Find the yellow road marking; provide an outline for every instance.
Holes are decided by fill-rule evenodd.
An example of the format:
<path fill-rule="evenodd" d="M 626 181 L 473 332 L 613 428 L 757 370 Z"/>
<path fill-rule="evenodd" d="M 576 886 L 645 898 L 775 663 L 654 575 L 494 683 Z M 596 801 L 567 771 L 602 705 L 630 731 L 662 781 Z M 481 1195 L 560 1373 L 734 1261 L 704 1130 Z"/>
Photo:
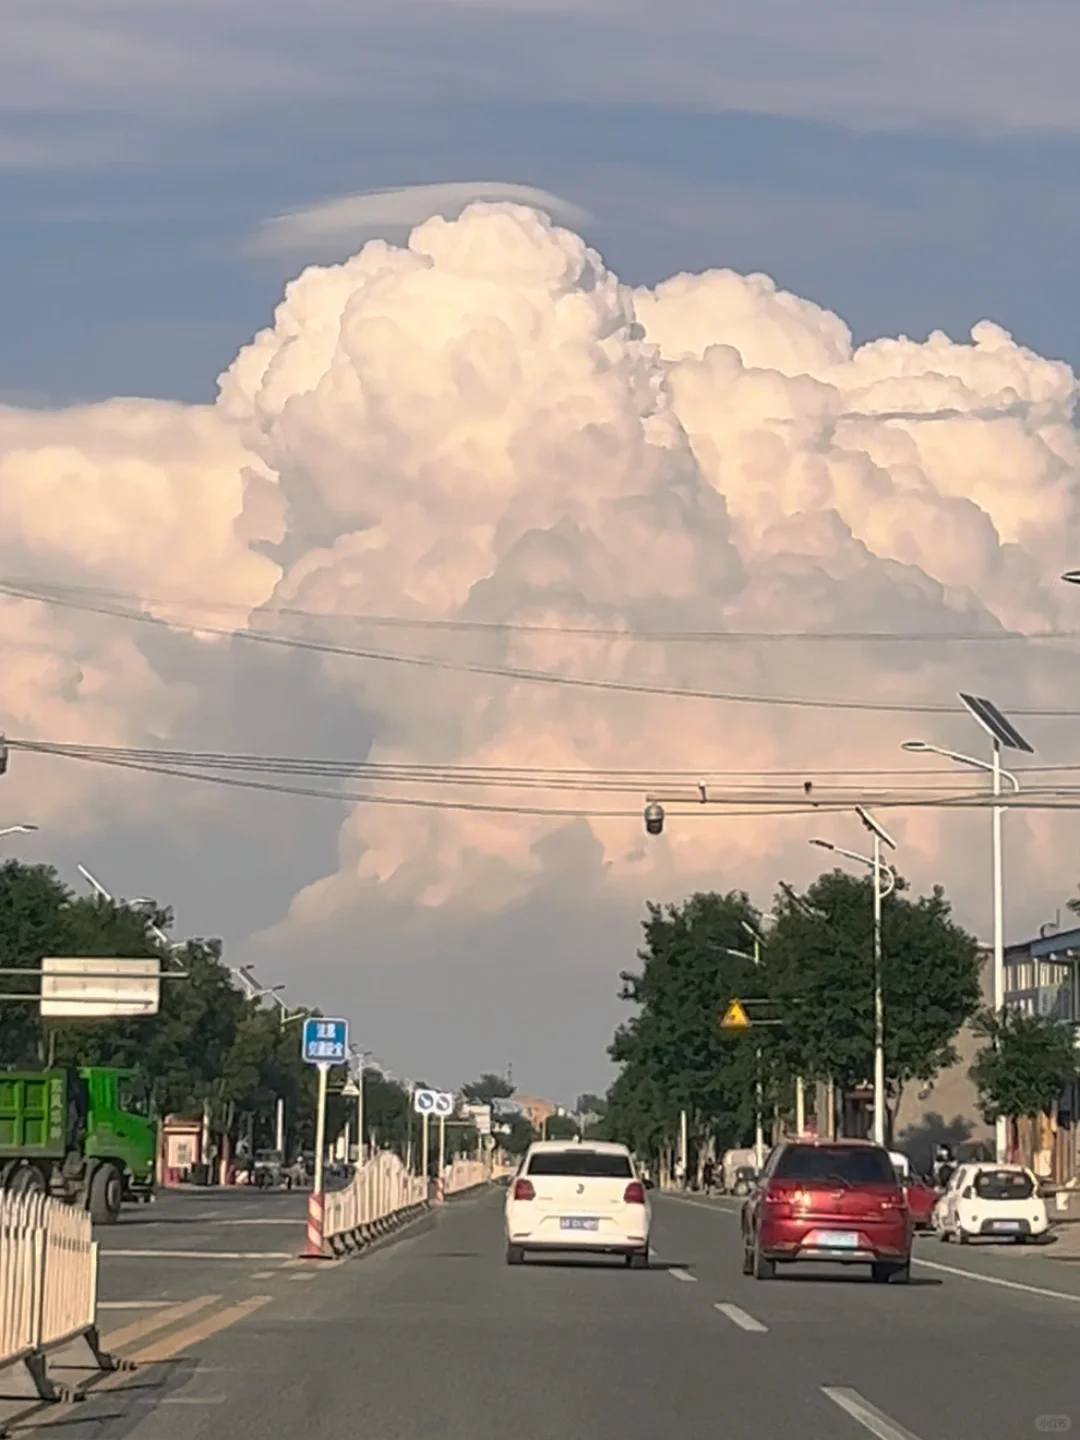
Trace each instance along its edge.
<path fill-rule="evenodd" d="M 119 1349 L 161 1329 L 188 1318 L 219 1300 L 221 1296 L 208 1294 L 169 1307 L 102 1336 L 102 1345 L 105 1350 Z"/>
<path fill-rule="evenodd" d="M 170 1359 L 183 1350 L 206 1339 L 245 1318 L 269 1302 L 272 1297 L 267 1295 L 258 1295 L 216 1312 L 176 1333 L 163 1337 L 135 1355 L 136 1364 L 148 1364 Z"/>

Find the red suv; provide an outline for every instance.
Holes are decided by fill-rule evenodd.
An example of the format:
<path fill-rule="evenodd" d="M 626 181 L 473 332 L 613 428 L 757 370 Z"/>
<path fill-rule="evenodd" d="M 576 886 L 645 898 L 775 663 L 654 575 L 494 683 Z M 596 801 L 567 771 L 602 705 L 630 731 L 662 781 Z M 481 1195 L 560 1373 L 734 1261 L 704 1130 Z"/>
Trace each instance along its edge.
<path fill-rule="evenodd" d="M 746 1201 L 742 1210 L 743 1270 L 761 1280 L 774 1277 L 777 1263 L 808 1261 L 870 1264 L 873 1281 L 906 1283 L 910 1276 L 913 1225 L 906 1198 L 887 1150 L 872 1143 L 845 1140 L 829 1142 L 794 1142 L 781 1144 L 771 1154 L 753 1194 Z"/>

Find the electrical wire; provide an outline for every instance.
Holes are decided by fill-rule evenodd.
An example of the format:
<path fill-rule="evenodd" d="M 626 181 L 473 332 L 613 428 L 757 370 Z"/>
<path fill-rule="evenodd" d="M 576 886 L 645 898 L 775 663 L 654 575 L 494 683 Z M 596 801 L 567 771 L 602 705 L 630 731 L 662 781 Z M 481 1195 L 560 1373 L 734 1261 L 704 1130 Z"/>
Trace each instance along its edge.
<path fill-rule="evenodd" d="M 193 635 L 212 635 L 238 641 L 443 672 L 483 675 L 502 679 L 603 692 L 703 700 L 742 705 L 875 714 L 944 715 L 965 713 L 960 706 L 926 703 L 910 703 L 724 692 L 564 674 L 525 668 L 368 649 L 250 629 L 235 629 L 207 624 L 182 624 L 156 615 L 119 609 L 69 598 L 62 593 L 17 586 L 12 582 L 0 582 L 0 595 L 32 600 Z M 1080 713 L 1076 709 L 1008 706 L 1011 714 L 1033 718 L 1076 718 Z"/>

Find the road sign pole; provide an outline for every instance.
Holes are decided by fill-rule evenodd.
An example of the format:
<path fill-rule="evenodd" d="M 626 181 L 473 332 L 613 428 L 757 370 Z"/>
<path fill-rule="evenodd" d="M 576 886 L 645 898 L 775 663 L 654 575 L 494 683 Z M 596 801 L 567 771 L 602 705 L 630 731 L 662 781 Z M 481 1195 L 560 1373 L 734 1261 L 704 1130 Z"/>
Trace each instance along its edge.
<path fill-rule="evenodd" d="M 437 1198 L 441 1202 L 443 1198 L 443 1194 L 445 1163 L 446 1120 L 444 1115 L 440 1113 L 439 1120 L 439 1158 L 438 1179 Z"/>
<path fill-rule="evenodd" d="M 429 1118 L 426 1112 L 421 1116 L 422 1130 L 422 1171 L 425 1183 L 425 1195 L 429 1194 L 430 1187 L 429 1168 Z"/>
<path fill-rule="evenodd" d="M 318 1067 L 319 1073 L 314 1165 L 314 1194 L 321 1196 L 323 1191 L 323 1179 L 327 1088 L 329 1065 L 321 1062 Z"/>

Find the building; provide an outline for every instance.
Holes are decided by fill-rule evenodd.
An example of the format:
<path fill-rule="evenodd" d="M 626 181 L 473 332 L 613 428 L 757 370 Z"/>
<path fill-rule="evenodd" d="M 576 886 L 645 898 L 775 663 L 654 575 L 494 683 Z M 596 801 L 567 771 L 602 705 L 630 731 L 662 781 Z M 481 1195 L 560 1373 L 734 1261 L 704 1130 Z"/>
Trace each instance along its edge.
<path fill-rule="evenodd" d="M 1022 1014 L 1052 1019 L 1070 1028 L 1076 1044 L 1080 1044 L 1080 927 L 1065 931 L 1041 934 L 1036 939 L 1006 947 L 1004 958 L 1005 1005 Z M 1075 1081 L 1064 1089 L 1055 1114 L 1037 1121 L 1023 1120 L 1013 1125 L 1009 1151 L 1040 1174 L 1061 1184 L 1080 1176 L 1080 1082 Z"/>

